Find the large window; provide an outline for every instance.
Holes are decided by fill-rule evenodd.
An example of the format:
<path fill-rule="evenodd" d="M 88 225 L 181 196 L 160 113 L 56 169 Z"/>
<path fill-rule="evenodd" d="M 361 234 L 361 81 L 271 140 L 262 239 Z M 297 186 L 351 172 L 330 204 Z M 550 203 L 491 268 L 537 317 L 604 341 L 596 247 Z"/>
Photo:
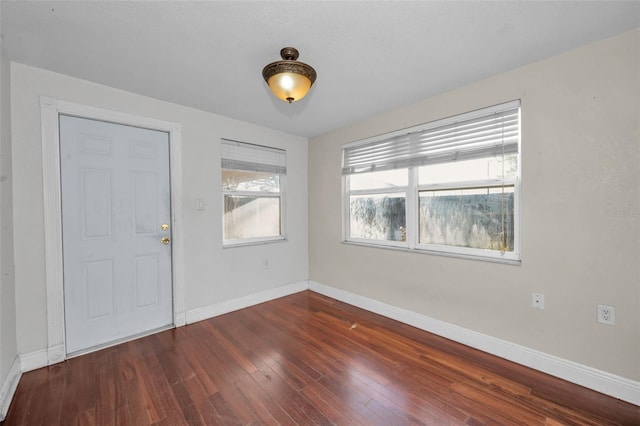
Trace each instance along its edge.
<path fill-rule="evenodd" d="M 283 220 L 283 202 L 286 171 L 286 152 L 283 150 L 228 140 L 222 140 L 221 148 L 222 168 L 223 216 L 223 237 L 225 246 L 265 242 L 284 239 Z"/>
<path fill-rule="evenodd" d="M 343 147 L 344 205 L 344 220 L 345 240 L 349 242 L 460 255 L 511 260 L 519 260 L 520 116 L 519 100 L 350 144 Z"/>

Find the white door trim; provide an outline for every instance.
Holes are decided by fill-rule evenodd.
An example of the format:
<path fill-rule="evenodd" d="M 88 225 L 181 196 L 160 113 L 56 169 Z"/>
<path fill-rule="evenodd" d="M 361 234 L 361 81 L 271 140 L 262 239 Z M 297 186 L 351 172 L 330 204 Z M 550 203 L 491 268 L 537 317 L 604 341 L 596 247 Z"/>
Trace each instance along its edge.
<path fill-rule="evenodd" d="M 170 151 L 170 168 L 172 239 L 173 322 L 176 327 L 186 324 L 185 303 L 183 241 L 181 197 L 182 180 L 181 165 L 181 124 L 172 122 L 137 116 L 59 100 L 55 98 L 42 96 L 40 99 L 42 143 L 45 248 L 48 334 L 47 355 L 48 366 L 66 359 L 64 311 L 62 239 L 60 164 L 59 114 L 63 114 L 168 132 Z"/>

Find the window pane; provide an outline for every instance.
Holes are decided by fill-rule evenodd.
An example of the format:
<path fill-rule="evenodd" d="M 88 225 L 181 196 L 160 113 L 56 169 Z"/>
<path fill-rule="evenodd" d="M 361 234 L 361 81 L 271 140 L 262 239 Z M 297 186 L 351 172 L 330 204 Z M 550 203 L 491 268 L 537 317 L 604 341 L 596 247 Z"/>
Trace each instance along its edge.
<path fill-rule="evenodd" d="M 276 174 L 261 172 L 247 171 L 226 169 L 222 169 L 222 184 L 223 190 L 240 191 L 280 192 L 280 175 Z"/>
<path fill-rule="evenodd" d="M 505 179 L 512 179 L 517 177 L 517 154 L 510 154 L 504 156 L 504 162 L 501 155 L 499 156 L 470 160 L 424 166 L 419 168 L 419 185 L 451 182 L 463 182 L 476 180 L 497 179 L 502 179 L 504 166 L 504 175 Z"/>
<path fill-rule="evenodd" d="M 350 190 L 361 190 L 385 188 L 391 188 L 404 187 L 408 185 L 408 171 L 405 167 L 405 169 L 392 170 L 357 174 L 350 175 L 349 180 L 349 184 Z"/>
<path fill-rule="evenodd" d="M 364 195 L 350 196 L 350 237 L 377 240 L 400 241 L 406 241 L 405 193 L 392 193 L 388 194 Z"/>
<path fill-rule="evenodd" d="M 224 199 L 225 204 L 224 209 L 224 239 L 228 240 L 269 237 L 276 237 L 281 236 L 280 201 L 280 197 L 231 196 L 225 194 Z"/>
<path fill-rule="evenodd" d="M 433 244 L 495 250 L 502 250 L 503 240 L 505 245 L 504 251 L 514 251 L 514 186 L 504 187 L 504 194 L 502 187 L 433 191 L 419 191 L 419 242 L 423 244 Z"/>

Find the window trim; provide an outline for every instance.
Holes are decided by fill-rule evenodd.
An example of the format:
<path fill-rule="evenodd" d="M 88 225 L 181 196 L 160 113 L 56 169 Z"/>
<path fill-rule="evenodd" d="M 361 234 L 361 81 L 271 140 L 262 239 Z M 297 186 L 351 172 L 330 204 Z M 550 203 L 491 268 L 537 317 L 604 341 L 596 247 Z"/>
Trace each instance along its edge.
<path fill-rule="evenodd" d="M 343 227 L 342 242 L 347 244 L 390 249 L 419 253 L 511 264 L 521 264 L 520 228 L 521 216 L 520 202 L 521 176 L 521 105 L 520 100 L 517 100 L 447 118 L 349 143 L 341 147 L 343 158 L 345 149 L 388 139 L 405 134 L 443 126 L 510 108 L 519 108 L 518 117 L 518 146 L 517 157 L 518 169 L 515 177 L 507 179 L 499 178 L 420 185 L 418 179 L 418 165 L 400 168 L 408 173 L 408 186 L 349 191 L 349 174 L 342 174 L 342 221 Z M 513 209 L 514 241 L 513 251 L 507 252 L 485 249 L 455 246 L 419 243 L 419 191 L 493 187 L 498 188 L 513 186 Z M 378 194 L 405 191 L 406 233 L 406 241 L 375 240 L 350 237 L 350 196 L 355 195 Z"/>

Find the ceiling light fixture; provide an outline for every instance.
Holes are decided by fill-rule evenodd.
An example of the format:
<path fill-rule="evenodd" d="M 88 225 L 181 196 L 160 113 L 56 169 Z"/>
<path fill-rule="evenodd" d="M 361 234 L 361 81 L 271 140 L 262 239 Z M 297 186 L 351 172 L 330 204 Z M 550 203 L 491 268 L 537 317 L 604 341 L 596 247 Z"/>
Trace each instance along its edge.
<path fill-rule="evenodd" d="M 301 99 L 306 95 L 315 81 L 317 76 L 316 72 L 313 67 L 301 62 L 296 61 L 299 55 L 298 50 L 292 47 L 284 47 L 280 52 L 282 60 L 271 63 L 264 67 L 262 73 L 263 77 L 276 97 L 287 102 L 292 103 Z"/>

